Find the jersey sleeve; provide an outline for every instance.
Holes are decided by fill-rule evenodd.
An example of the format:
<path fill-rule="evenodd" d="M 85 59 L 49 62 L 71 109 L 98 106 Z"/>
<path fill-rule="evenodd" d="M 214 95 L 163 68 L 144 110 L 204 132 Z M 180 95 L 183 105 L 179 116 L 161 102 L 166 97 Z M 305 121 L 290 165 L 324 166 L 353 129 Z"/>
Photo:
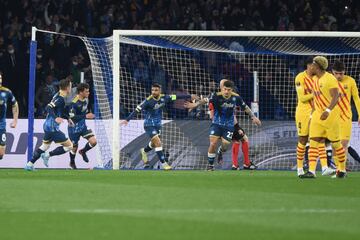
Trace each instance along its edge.
<path fill-rule="evenodd" d="M 328 90 L 336 88 L 338 89 L 339 87 L 337 79 L 332 75 L 329 74 L 328 77 L 325 82 L 326 86 L 328 89 Z"/>
<path fill-rule="evenodd" d="M 356 108 L 358 114 L 360 114 L 360 102 L 358 90 L 356 83 L 354 79 L 352 79 L 351 82 L 351 94 L 355 104 Z"/>
<path fill-rule="evenodd" d="M 55 109 L 64 105 L 64 99 L 59 97 L 54 97 L 51 102 L 47 105 L 46 109 L 49 115 L 54 117 L 55 118 L 57 117 L 55 113 Z"/>
<path fill-rule="evenodd" d="M 237 96 L 236 101 L 237 99 L 236 104 L 236 105 L 240 107 L 242 110 L 245 110 L 247 106 L 243 99 L 239 96 Z"/>
<path fill-rule="evenodd" d="M 298 100 L 302 102 L 303 103 L 305 103 L 312 99 L 313 99 L 313 94 L 305 94 L 305 91 L 304 84 L 301 80 L 301 76 L 299 75 L 297 75 L 295 79 L 295 84 Z"/>
<path fill-rule="evenodd" d="M 14 105 L 17 103 L 16 99 L 11 90 L 9 90 L 8 95 L 9 96 L 8 100 L 9 98 L 13 106 Z"/>
<path fill-rule="evenodd" d="M 143 102 L 139 104 L 133 112 L 129 114 L 129 115 L 126 119 L 126 121 L 129 121 L 135 116 L 139 113 L 145 108 L 146 108 L 148 102 L 149 101 L 145 100 Z"/>

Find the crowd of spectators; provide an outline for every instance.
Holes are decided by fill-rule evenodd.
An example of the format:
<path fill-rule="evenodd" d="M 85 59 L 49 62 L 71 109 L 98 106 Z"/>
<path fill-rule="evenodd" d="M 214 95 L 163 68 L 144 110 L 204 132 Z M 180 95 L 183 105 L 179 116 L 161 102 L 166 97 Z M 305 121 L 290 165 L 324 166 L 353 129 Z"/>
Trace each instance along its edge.
<path fill-rule="evenodd" d="M 267 30 L 290 31 L 310 30 L 331 31 L 360 31 L 360 2 L 353 0 L 225 0 L 130 0 L 124 1 L 102 0 L 3 0 L 0 3 L 0 68 L 4 73 L 4 85 L 12 89 L 19 102 L 21 118 L 27 116 L 27 108 L 29 43 L 32 25 L 42 29 L 92 37 L 106 37 L 111 35 L 113 29 L 165 29 L 206 30 Z M 75 86 L 80 80 L 80 71 L 84 72 L 90 75 L 89 60 L 83 45 L 79 41 L 61 37 L 52 37 L 48 35 L 39 35 L 39 45 L 37 54 L 36 103 L 38 117 L 43 115 L 43 108 L 57 89 L 57 82 L 63 78 L 71 78 Z M 143 77 L 148 78 L 143 73 L 147 66 L 142 62 L 133 74 L 137 81 L 147 81 Z M 157 69 L 159 81 L 164 81 L 164 73 Z"/>

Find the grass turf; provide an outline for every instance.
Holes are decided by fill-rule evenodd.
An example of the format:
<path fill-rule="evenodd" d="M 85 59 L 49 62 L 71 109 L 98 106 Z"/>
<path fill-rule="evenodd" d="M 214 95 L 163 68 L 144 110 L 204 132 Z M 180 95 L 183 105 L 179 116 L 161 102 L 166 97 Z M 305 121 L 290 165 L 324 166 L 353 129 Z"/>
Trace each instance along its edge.
<path fill-rule="evenodd" d="M 0 170 L 0 239 L 87 239 L 208 239 L 340 239 L 357 239 L 360 233 L 360 173 L 351 173 L 347 179 L 332 179 L 328 177 L 300 180 L 295 176 L 295 172 L 273 171 L 217 171 L 213 172 L 195 171 L 77 171 L 41 170 L 34 172 L 27 172 L 20 170 Z"/>

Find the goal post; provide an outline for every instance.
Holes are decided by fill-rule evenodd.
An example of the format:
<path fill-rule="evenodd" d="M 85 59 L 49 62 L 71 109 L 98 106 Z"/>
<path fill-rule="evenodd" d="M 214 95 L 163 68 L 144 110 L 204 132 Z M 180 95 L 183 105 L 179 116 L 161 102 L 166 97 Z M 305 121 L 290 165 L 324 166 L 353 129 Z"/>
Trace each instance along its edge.
<path fill-rule="evenodd" d="M 217 90 L 217 85 L 223 77 L 235 81 L 239 93 L 265 124 L 262 128 L 254 127 L 249 119 L 243 112 L 238 116 L 240 123 L 247 133 L 250 143 L 250 159 L 262 169 L 291 169 L 296 161 L 295 143 L 296 139 L 296 130 L 294 122 L 296 102 L 296 94 L 293 82 L 296 74 L 303 68 L 299 67 L 306 57 L 317 55 L 326 55 L 331 62 L 337 59 L 343 60 L 347 67 L 347 71 L 351 76 L 358 78 L 360 71 L 360 33 L 340 32 L 296 32 L 248 31 L 194 31 L 140 30 L 114 30 L 111 38 L 91 38 L 38 30 L 45 34 L 62 35 L 68 37 L 81 39 L 87 49 L 91 63 L 92 79 L 94 84 L 96 125 L 95 133 L 98 137 L 99 157 L 102 166 L 109 169 L 140 169 L 144 167 L 138 150 L 148 144 L 149 139 L 143 129 L 144 116 L 140 114 L 126 126 L 120 126 L 120 122 L 140 103 L 150 95 L 150 85 L 155 81 L 163 84 L 163 92 L 167 94 L 195 94 L 205 96 Z M 179 99 L 164 111 L 163 129 L 161 137 L 167 158 L 175 169 L 204 169 L 207 163 L 208 131 L 210 123 L 207 113 L 207 106 L 200 107 L 190 112 L 181 107 L 183 102 Z M 157 157 L 150 153 L 149 158 L 152 166 L 157 167 Z M 223 167 L 229 167 L 231 155 L 229 150 L 224 156 L 227 161 Z M 235 42 L 234 47 L 230 47 L 231 42 Z M 359 167 L 353 163 L 354 168 Z"/>

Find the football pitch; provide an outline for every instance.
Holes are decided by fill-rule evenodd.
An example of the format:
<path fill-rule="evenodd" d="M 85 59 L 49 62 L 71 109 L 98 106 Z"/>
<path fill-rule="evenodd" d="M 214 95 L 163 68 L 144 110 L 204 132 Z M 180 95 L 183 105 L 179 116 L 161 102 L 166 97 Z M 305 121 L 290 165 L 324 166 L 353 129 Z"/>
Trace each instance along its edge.
<path fill-rule="evenodd" d="M 196 171 L 90 171 L 40 170 L 33 172 L 2 169 L 0 173 L 0 239 L 8 240 L 13 239 L 87 239 L 168 239 L 340 239 L 358 239 L 360 232 L 360 173 L 354 171 L 345 179 L 332 179 L 320 176 L 316 179 L 298 179 L 295 172 L 279 171 L 218 171 L 212 172 Z"/>

